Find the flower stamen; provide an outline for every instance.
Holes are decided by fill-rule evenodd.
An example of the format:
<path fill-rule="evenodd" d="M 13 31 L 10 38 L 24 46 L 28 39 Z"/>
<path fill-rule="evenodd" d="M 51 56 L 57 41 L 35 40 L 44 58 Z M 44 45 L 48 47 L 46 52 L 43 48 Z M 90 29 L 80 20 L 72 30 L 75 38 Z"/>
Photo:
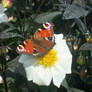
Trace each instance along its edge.
<path fill-rule="evenodd" d="M 56 51 L 53 49 L 51 49 L 47 54 L 42 57 L 38 57 L 39 61 L 38 63 L 43 65 L 45 67 L 51 67 L 55 64 L 58 59 L 57 55 L 57 51 Z"/>

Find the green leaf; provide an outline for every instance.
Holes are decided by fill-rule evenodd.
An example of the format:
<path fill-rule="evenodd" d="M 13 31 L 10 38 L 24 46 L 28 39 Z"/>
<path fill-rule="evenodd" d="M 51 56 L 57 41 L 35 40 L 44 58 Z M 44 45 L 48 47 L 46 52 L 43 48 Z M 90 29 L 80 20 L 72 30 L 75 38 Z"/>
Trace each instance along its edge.
<path fill-rule="evenodd" d="M 39 86 L 39 88 L 41 91 L 42 92 L 48 92 L 49 87 L 43 86 Z"/>
<path fill-rule="evenodd" d="M 26 77 L 25 71 L 23 65 L 20 63 L 18 61 L 20 57 L 21 56 L 17 56 L 16 58 L 11 61 L 7 64 L 8 66 L 8 70 L 10 70 L 12 72 L 17 73 L 25 77 Z"/>
<path fill-rule="evenodd" d="M 92 4 L 92 0 L 88 0 L 88 2 Z"/>
<path fill-rule="evenodd" d="M 14 27 L 10 27 L 6 29 L 2 32 L 5 33 L 11 31 L 15 31 L 13 30 L 17 28 Z"/>
<path fill-rule="evenodd" d="M 63 19 L 68 19 L 79 18 L 85 16 L 87 16 L 89 12 L 90 11 L 85 10 L 85 9 L 78 5 L 72 4 L 73 5 L 69 5 L 67 6 L 63 15 Z"/>
<path fill-rule="evenodd" d="M 73 3 L 74 4 L 82 5 L 82 0 L 74 0 Z"/>
<path fill-rule="evenodd" d="M 6 32 L 1 32 L 0 35 L 0 39 L 6 39 L 15 37 L 19 37 L 24 38 L 22 36 L 16 33 L 10 32 L 4 33 Z"/>
<path fill-rule="evenodd" d="M 18 55 L 16 58 L 11 61 L 7 63 L 8 67 L 9 70 L 13 72 L 17 71 L 16 70 L 16 67 L 17 69 L 19 65 L 18 61 L 19 57 Z"/>
<path fill-rule="evenodd" d="M 55 17 L 61 14 L 61 12 L 60 11 L 57 11 L 53 12 L 49 12 L 40 14 L 33 20 L 38 23 L 43 23 L 49 21 L 50 21 Z"/>
<path fill-rule="evenodd" d="M 66 80 L 67 79 L 64 79 L 61 85 L 63 86 L 67 89 L 69 89 L 69 86 Z"/>
<path fill-rule="evenodd" d="M 87 43 L 87 42 L 83 44 L 79 49 L 80 50 L 92 50 L 92 43 Z"/>
<path fill-rule="evenodd" d="M 4 30 L 5 31 L 0 32 L 0 39 L 6 39 L 15 37 L 19 37 L 23 38 L 20 34 L 12 32 L 10 31 L 17 31 L 15 29 L 17 28 L 14 27 L 10 27 Z"/>
<path fill-rule="evenodd" d="M 70 92 L 86 92 L 84 91 L 79 89 L 73 88 L 71 88 L 67 91 Z"/>
<path fill-rule="evenodd" d="M 81 32 L 82 31 L 84 33 L 87 31 L 85 25 L 81 20 L 82 19 L 77 18 L 76 20 L 75 18 L 75 21 L 78 26 Z"/>
<path fill-rule="evenodd" d="M 13 83 L 16 81 L 11 77 L 7 77 L 6 79 L 8 84 L 12 82 Z"/>

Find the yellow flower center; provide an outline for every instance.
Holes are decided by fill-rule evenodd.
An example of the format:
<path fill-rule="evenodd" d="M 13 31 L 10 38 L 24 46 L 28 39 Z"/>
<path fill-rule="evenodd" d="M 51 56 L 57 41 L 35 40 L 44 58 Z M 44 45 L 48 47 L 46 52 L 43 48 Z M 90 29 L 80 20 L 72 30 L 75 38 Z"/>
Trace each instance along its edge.
<path fill-rule="evenodd" d="M 51 67 L 55 64 L 58 59 L 57 55 L 57 51 L 56 51 L 52 49 L 53 50 L 50 50 L 47 54 L 42 57 L 38 57 L 39 61 L 38 63 L 43 65 L 45 67 Z"/>

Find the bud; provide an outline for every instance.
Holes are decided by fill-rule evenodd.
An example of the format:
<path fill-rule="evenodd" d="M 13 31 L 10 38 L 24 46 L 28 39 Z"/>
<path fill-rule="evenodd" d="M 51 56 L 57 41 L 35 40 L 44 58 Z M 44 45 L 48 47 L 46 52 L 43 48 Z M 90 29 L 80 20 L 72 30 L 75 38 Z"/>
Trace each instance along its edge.
<path fill-rule="evenodd" d="M 76 52 L 78 50 L 80 42 L 80 39 L 76 39 L 73 45 L 73 48 Z"/>
<path fill-rule="evenodd" d="M 83 69 L 83 67 L 80 71 L 80 78 L 82 79 L 86 77 L 87 73 L 87 69 Z"/>
<path fill-rule="evenodd" d="M 0 55 L 5 54 L 9 52 L 8 48 L 4 46 L 3 46 L 1 47 L 0 48 Z"/>
<path fill-rule="evenodd" d="M 12 16 L 8 18 L 8 22 L 9 22 L 13 20 L 13 16 Z"/>
<path fill-rule="evenodd" d="M 68 42 L 72 42 L 73 40 L 73 38 L 66 38 L 67 43 Z"/>
<path fill-rule="evenodd" d="M 78 50 L 78 44 L 74 44 L 73 47 L 73 48 L 75 51 Z"/>
<path fill-rule="evenodd" d="M 2 76 L 0 74 L 0 84 L 3 84 L 4 82 Z"/>
<path fill-rule="evenodd" d="M 82 66 L 83 65 L 85 64 L 85 57 L 84 57 L 81 55 L 80 55 L 77 60 L 77 63 Z"/>
<path fill-rule="evenodd" d="M 0 51 L 0 55 L 3 53 L 1 48 Z"/>
<path fill-rule="evenodd" d="M 8 22 L 16 22 L 17 19 L 12 16 L 8 18 Z"/>
<path fill-rule="evenodd" d="M 86 38 L 86 40 L 88 43 L 92 43 L 92 38 Z"/>
<path fill-rule="evenodd" d="M 2 0 L 2 5 L 7 8 L 11 8 L 13 4 L 11 0 Z"/>
<path fill-rule="evenodd" d="M 9 54 L 8 56 L 7 54 L 5 58 L 6 60 L 7 62 L 10 58 Z"/>

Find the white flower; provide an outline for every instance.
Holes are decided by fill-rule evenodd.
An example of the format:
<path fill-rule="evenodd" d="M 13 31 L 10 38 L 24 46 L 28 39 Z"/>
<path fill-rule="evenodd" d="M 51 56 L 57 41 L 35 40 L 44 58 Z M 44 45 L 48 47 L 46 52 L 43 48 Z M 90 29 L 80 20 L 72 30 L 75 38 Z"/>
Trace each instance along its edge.
<path fill-rule="evenodd" d="M 0 84 L 2 84 L 4 82 L 2 76 L 0 74 Z"/>
<path fill-rule="evenodd" d="M 4 5 L 0 4 L 0 23 L 7 22 L 8 22 L 8 16 L 4 13 L 7 9 L 2 6 Z"/>
<path fill-rule="evenodd" d="M 51 82 L 52 80 L 55 86 L 56 85 L 57 87 L 61 87 L 60 86 L 62 82 L 65 77 L 66 73 L 71 73 L 71 66 L 72 60 L 72 56 L 67 45 L 65 39 L 64 41 L 63 36 L 62 34 L 56 35 L 55 33 L 55 40 L 56 44 L 53 48 L 53 49 L 48 52 L 48 54 L 47 54 L 41 58 L 40 59 L 37 57 L 32 56 L 30 55 L 26 55 L 22 54 L 19 60 L 20 63 L 22 63 L 25 69 L 27 78 L 30 82 L 31 80 L 35 83 L 39 85 L 44 85 L 48 86 Z"/>

